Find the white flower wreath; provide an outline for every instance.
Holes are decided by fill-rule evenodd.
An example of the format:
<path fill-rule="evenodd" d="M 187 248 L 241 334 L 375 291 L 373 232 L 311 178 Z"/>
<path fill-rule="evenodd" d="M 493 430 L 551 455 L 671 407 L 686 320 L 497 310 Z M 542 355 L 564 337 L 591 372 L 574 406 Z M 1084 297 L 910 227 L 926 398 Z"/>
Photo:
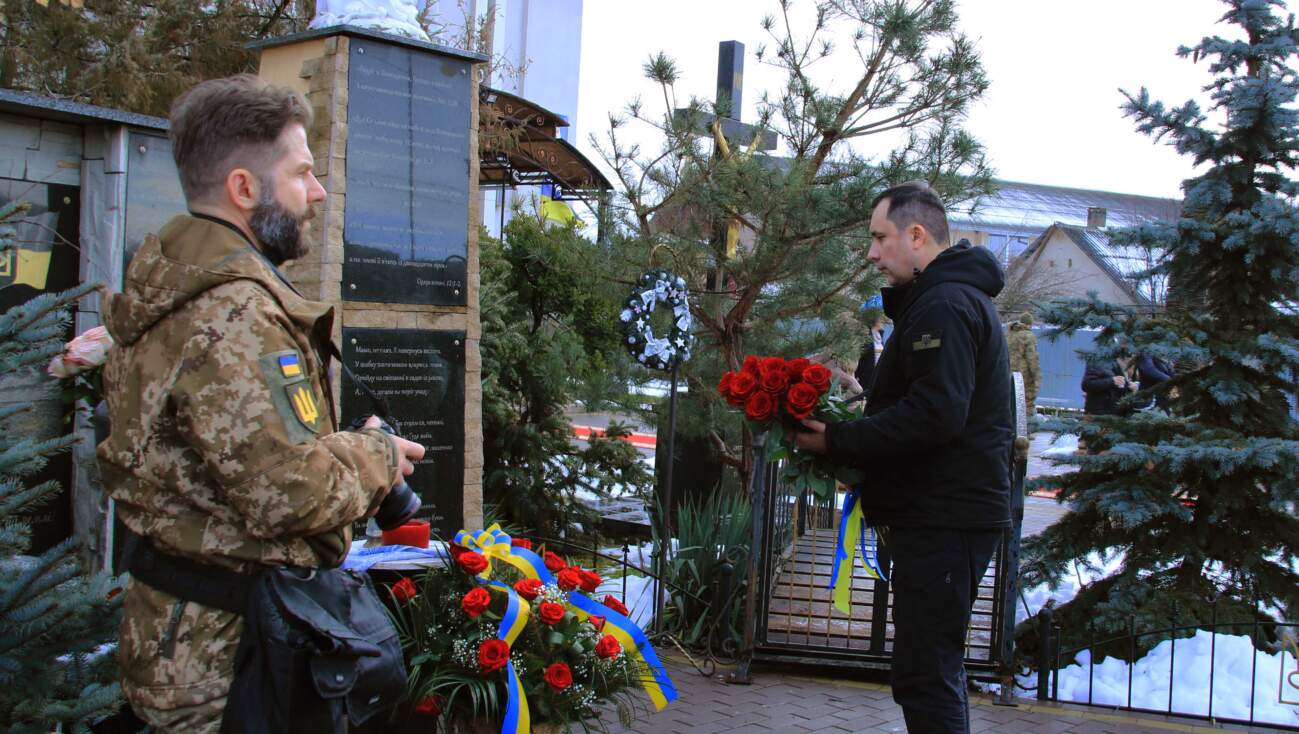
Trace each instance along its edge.
<path fill-rule="evenodd" d="M 639 285 L 628 298 L 620 316 L 626 338 L 626 344 L 629 354 L 640 363 L 652 368 L 668 370 L 688 360 L 693 340 L 691 333 L 692 323 L 685 280 L 664 270 L 648 272 L 641 277 Z M 666 303 L 672 308 L 672 325 L 668 334 L 662 337 L 655 335 L 650 320 L 659 303 Z"/>

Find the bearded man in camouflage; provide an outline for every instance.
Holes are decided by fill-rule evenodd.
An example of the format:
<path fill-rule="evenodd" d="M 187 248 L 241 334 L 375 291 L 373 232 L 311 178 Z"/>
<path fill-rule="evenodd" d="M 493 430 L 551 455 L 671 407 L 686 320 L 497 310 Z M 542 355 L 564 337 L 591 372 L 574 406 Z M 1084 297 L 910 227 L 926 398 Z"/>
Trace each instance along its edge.
<path fill-rule="evenodd" d="M 136 713 L 159 732 L 218 732 L 244 621 L 235 604 L 199 603 L 206 578 L 245 578 L 268 566 L 330 567 L 339 565 L 349 549 L 352 523 L 373 513 L 384 496 L 424 453 L 423 447 L 382 432 L 375 418 L 358 432 L 339 431 L 328 366 L 334 310 L 301 296 L 276 267 L 307 252 L 301 228 L 325 193 L 315 176 L 306 134 L 313 115 L 301 95 L 246 75 L 201 83 L 176 100 L 170 116 L 170 141 L 190 213 L 173 218 L 156 236 L 147 237 L 127 269 L 123 292 L 110 298 L 104 320 L 116 343 L 103 372 L 112 433 L 97 449 L 104 483 L 116 502 L 118 515 L 145 550 L 139 557 L 160 558 L 171 568 L 197 568 L 195 594 L 171 593 L 144 582 L 129 559 L 133 577 L 125 592 L 119 651 L 124 690 Z"/>

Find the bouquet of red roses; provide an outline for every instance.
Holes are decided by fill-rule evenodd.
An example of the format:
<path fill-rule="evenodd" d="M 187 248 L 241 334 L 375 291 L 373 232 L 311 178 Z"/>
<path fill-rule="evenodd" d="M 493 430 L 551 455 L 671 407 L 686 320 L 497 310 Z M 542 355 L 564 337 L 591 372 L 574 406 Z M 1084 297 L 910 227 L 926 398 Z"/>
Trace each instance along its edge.
<path fill-rule="evenodd" d="M 824 456 L 794 449 L 794 435 L 803 420 L 809 417 L 828 424 L 855 418 L 856 414 L 836 389 L 836 381 L 828 368 L 805 358 L 787 360 L 779 356 L 759 357 L 751 355 L 745 357 L 740 371 L 723 373 L 717 390 L 730 405 L 743 409 L 747 421 L 755 432 L 767 432 L 768 460 L 785 462 L 780 476 L 796 491 L 810 489 L 820 499 L 834 501 L 837 482 L 852 484 L 861 481 L 862 475 L 857 470 L 836 465 Z"/>

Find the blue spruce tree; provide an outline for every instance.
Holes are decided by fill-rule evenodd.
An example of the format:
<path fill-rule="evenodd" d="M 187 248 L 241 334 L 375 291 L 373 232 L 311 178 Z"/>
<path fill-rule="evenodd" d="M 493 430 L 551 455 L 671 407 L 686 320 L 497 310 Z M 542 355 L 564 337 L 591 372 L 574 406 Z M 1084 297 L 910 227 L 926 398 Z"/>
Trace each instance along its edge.
<path fill-rule="evenodd" d="M 1299 112 L 1295 110 L 1297 35 L 1293 16 L 1279 17 L 1280 0 L 1230 0 L 1221 22 L 1239 26 L 1240 41 L 1211 36 L 1177 54 L 1211 64 L 1210 109 L 1205 113 L 1194 101 L 1169 109 L 1142 90 L 1123 107 L 1142 132 L 1169 143 L 1203 167 L 1203 174 L 1183 182 L 1184 208 L 1176 223 L 1147 225 L 1110 234 L 1120 243 L 1147 247 L 1159 264 L 1142 277 L 1168 283 L 1167 307 L 1151 316 L 1090 299 L 1047 308 L 1044 317 L 1067 334 L 1084 327 L 1099 328 L 1097 359 L 1144 354 L 1176 364 L 1175 379 L 1132 396 L 1130 405 L 1148 402 L 1158 391 L 1167 409 L 1052 423 L 1047 428 L 1080 433 L 1089 454 L 1070 458 L 1080 469 L 1059 481 L 1071 511 L 1025 546 L 1027 583 L 1058 580 L 1089 554 L 1121 550 L 1125 558 L 1118 572 L 1089 586 L 1058 612 L 1067 638 L 1083 642 L 1092 623 L 1098 632 L 1125 630 L 1132 615 L 1139 629 L 1209 621 L 1215 601 L 1220 621 L 1251 620 L 1268 606 L 1299 620 L 1299 574 L 1294 570 L 1299 543 L 1299 430 L 1292 414 L 1299 375 L 1299 208 L 1299 185 L 1291 178 L 1299 152 Z"/>
<path fill-rule="evenodd" d="M 0 407 L 0 731 L 45 734 L 61 724 L 63 731 L 84 731 L 89 717 L 112 712 L 120 696 L 114 647 L 119 608 L 113 579 L 105 574 L 86 574 L 75 539 L 69 539 L 38 555 L 31 555 L 31 527 L 26 512 L 50 500 L 61 488 L 57 481 L 31 482 L 52 455 L 68 450 L 77 438 L 33 435 L 21 427 L 23 415 L 33 410 L 32 402 L 17 402 Z M 7 383 L 23 373 L 39 370 L 62 349 L 69 320 L 67 308 L 94 287 L 85 285 L 62 293 L 43 294 L 0 315 L 0 374 Z M 13 247 L 14 229 L 11 222 L 22 215 L 25 206 L 13 203 L 0 207 L 0 249 L 7 252 Z"/>

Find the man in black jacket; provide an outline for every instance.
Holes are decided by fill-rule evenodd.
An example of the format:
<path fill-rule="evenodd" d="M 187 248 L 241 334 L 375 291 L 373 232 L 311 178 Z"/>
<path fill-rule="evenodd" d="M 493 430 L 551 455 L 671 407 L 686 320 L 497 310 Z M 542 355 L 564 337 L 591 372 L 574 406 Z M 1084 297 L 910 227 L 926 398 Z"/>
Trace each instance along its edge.
<path fill-rule="evenodd" d="M 1011 382 L 1007 346 L 991 299 L 1003 288 L 1004 276 L 995 258 L 981 247 L 948 246 L 948 225 L 941 200 L 924 184 L 904 184 L 881 193 L 873 204 L 870 257 L 891 285 L 883 290 L 884 310 L 896 326 L 881 356 L 864 417 L 829 426 L 809 419 L 796 437 L 799 448 L 828 454 L 839 463 L 867 470 L 861 498 L 868 522 L 889 527 L 895 632 L 891 675 L 894 699 L 902 706 L 910 734 L 970 732 L 963 660 L 965 634 L 979 583 L 1010 522 L 1010 463 L 1014 429 Z"/>

